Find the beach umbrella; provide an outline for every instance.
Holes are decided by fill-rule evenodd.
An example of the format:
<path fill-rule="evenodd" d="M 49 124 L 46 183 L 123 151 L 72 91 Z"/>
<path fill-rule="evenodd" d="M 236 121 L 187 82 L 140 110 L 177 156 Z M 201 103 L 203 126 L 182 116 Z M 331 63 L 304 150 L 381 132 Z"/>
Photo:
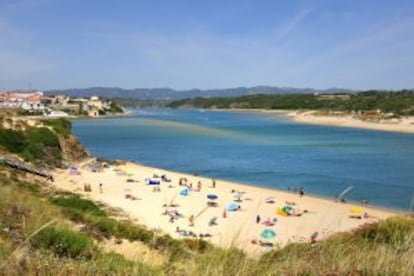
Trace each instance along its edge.
<path fill-rule="evenodd" d="M 159 180 L 147 179 L 146 178 L 146 183 L 149 185 L 160 185 L 160 181 Z"/>
<path fill-rule="evenodd" d="M 287 205 L 283 207 L 282 210 L 287 213 L 290 213 L 288 212 L 292 211 L 293 208 L 291 206 L 287 206 Z"/>
<path fill-rule="evenodd" d="M 277 208 L 276 213 L 279 215 L 284 216 L 288 216 L 288 214 L 282 209 L 281 208 Z"/>
<path fill-rule="evenodd" d="M 351 208 L 350 212 L 354 214 L 359 214 L 363 213 L 363 209 L 358 207 L 353 207 L 355 208 Z"/>
<path fill-rule="evenodd" d="M 217 195 L 213 194 L 208 194 L 207 197 L 207 199 L 211 200 L 215 200 L 219 197 Z"/>
<path fill-rule="evenodd" d="M 189 192 L 189 190 L 188 189 L 184 189 L 180 191 L 180 195 L 184 196 L 188 196 Z"/>
<path fill-rule="evenodd" d="M 261 236 L 262 238 L 266 239 L 270 239 L 276 237 L 276 233 L 271 229 L 266 229 L 262 231 Z"/>
<path fill-rule="evenodd" d="M 228 205 L 227 210 L 230 211 L 236 211 L 238 209 L 238 205 L 236 203 L 232 203 Z"/>

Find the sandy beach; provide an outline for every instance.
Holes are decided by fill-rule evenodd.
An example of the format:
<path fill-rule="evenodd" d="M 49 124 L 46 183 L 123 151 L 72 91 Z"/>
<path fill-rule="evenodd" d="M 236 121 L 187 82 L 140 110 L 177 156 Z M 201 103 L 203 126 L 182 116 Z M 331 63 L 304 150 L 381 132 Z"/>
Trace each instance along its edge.
<path fill-rule="evenodd" d="M 139 224 L 145 225 L 151 229 L 170 234 L 173 238 L 183 238 L 183 232 L 177 233 L 177 227 L 181 230 L 191 231 L 197 234 L 210 234 L 205 239 L 219 246 L 225 246 L 234 245 L 245 250 L 251 254 L 258 254 L 266 251 L 270 248 L 251 243 L 255 239 L 272 243 L 276 246 L 284 246 L 290 242 L 299 241 L 309 242 L 313 233 L 318 232 L 317 239 L 323 239 L 336 232 L 347 231 L 355 228 L 362 224 L 395 215 L 394 211 L 368 207 L 362 207 L 350 204 L 337 203 L 332 200 L 308 196 L 305 190 L 305 195 L 301 196 L 292 192 L 274 190 L 217 180 L 215 188 L 212 188 L 212 179 L 148 167 L 128 162 L 118 166 L 110 166 L 98 172 L 93 172 L 86 163 L 78 164 L 75 172 L 67 170 L 55 170 L 54 175 L 56 188 L 81 194 L 93 200 L 121 209 Z M 161 185 L 147 185 L 145 180 L 155 175 L 167 175 L 171 182 L 161 181 Z M 178 184 L 181 177 L 187 178 L 188 184 L 192 183 L 193 189 L 189 191 L 187 197 L 179 194 L 185 187 Z M 368 213 L 369 217 L 358 219 L 349 217 L 352 208 L 360 208 L 364 212 Z M 301 216 L 285 216 L 277 212 L 278 208 L 291 207 L 293 212 L 303 213 Z M 207 203 L 209 194 L 216 194 L 217 207 L 209 207 Z M 276 233 L 275 237 L 264 238 L 260 236 L 264 229 L 270 229 Z M 227 206 L 232 203 L 241 206 L 240 210 L 229 211 Z M 171 214 L 177 213 L 181 215 L 172 222 L 169 215 L 163 214 L 167 211 Z M 84 184 L 90 184 L 92 192 L 84 192 Z M 189 216 L 194 216 L 194 226 L 190 226 Z M 196 189 L 198 181 L 202 184 L 200 192 Z M 211 220 L 216 217 L 216 225 L 210 225 Z M 258 214 L 261 219 L 260 223 L 255 222 Z M 264 225 L 265 220 L 275 224 Z M 177 205 L 166 209 L 165 205 Z M 159 187 L 160 191 L 154 191 L 154 187 Z M 102 182 L 102 193 L 99 187 Z"/>
<path fill-rule="evenodd" d="M 379 122 L 375 122 L 363 121 L 356 118 L 351 115 L 342 115 L 338 116 L 332 115 L 318 115 L 313 111 L 309 111 L 305 112 L 292 112 L 288 113 L 289 118 L 290 116 L 293 120 L 297 122 L 314 124 L 321 125 L 326 125 L 357 128 L 386 131 L 409 133 L 414 133 L 414 117 L 406 117 L 396 120 L 383 120 Z"/>
<path fill-rule="evenodd" d="M 216 109 L 220 111 L 255 113 L 271 113 L 285 115 L 294 121 L 301 123 L 342 127 L 358 128 L 365 129 L 396 132 L 409 133 L 414 133 L 414 116 L 403 117 L 396 119 L 381 120 L 377 122 L 360 120 L 351 114 L 342 113 L 338 114 L 323 115 L 315 110 L 309 110 L 305 111 L 299 110 L 280 110 L 258 109 Z"/>

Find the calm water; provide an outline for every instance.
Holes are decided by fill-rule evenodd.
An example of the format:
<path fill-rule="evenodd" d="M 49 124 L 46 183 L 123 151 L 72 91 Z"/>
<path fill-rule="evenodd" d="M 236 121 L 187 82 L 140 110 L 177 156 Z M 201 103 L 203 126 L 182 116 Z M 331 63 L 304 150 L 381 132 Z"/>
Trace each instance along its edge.
<path fill-rule="evenodd" d="M 152 166 L 206 176 L 280 189 L 291 187 L 303 187 L 310 193 L 328 196 L 334 196 L 350 185 L 355 186 L 349 195 L 349 199 L 357 200 L 366 199 L 375 204 L 407 210 L 414 192 L 414 135 L 301 124 L 289 121 L 285 117 L 272 114 L 236 113 L 194 110 L 140 109 L 132 117 L 88 120 L 81 120 L 73 122 L 73 129 L 75 134 L 93 155 L 110 158 L 133 160 Z"/>

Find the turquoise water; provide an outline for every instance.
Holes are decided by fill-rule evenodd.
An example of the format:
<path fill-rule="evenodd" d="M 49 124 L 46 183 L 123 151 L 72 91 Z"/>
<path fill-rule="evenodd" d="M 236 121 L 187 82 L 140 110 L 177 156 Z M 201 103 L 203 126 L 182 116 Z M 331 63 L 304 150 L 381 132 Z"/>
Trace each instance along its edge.
<path fill-rule="evenodd" d="M 137 109 L 132 117 L 85 120 L 78 120 L 73 123 L 73 132 L 93 155 L 110 158 L 134 160 L 147 165 L 184 172 L 285 190 L 289 187 L 304 187 L 308 193 L 333 197 L 350 185 L 355 186 L 347 198 L 354 200 L 367 199 L 374 204 L 407 210 L 414 192 L 414 135 L 366 130 L 301 124 L 293 122 L 281 115 L 193 110 Z"/>

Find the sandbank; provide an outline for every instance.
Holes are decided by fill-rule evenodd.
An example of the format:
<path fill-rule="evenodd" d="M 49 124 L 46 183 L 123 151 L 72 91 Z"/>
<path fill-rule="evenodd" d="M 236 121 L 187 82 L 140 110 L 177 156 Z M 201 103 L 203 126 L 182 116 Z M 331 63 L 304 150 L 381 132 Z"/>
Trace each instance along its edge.
<path fill-rule="evenodd" d="M 258 109 L 215 109 L 218 111 L 240 112 L 247 113 L 271 113 L 284 115 L 296 122 L 308 124 L 333 126 L 340 127 L 358 128 L 365 129 L 383 131 L 407 133 L 414 133 L 414 116 L 407 116 L 396 119 L 385 119 L 378 121 L 371 121 L 358 119 L 353 115 L 348 113 L 326 114 L 322 114 L 318 111 L 314 110 L 308 110 L 304 111 L 300 110 L 280 110 Z"/>

